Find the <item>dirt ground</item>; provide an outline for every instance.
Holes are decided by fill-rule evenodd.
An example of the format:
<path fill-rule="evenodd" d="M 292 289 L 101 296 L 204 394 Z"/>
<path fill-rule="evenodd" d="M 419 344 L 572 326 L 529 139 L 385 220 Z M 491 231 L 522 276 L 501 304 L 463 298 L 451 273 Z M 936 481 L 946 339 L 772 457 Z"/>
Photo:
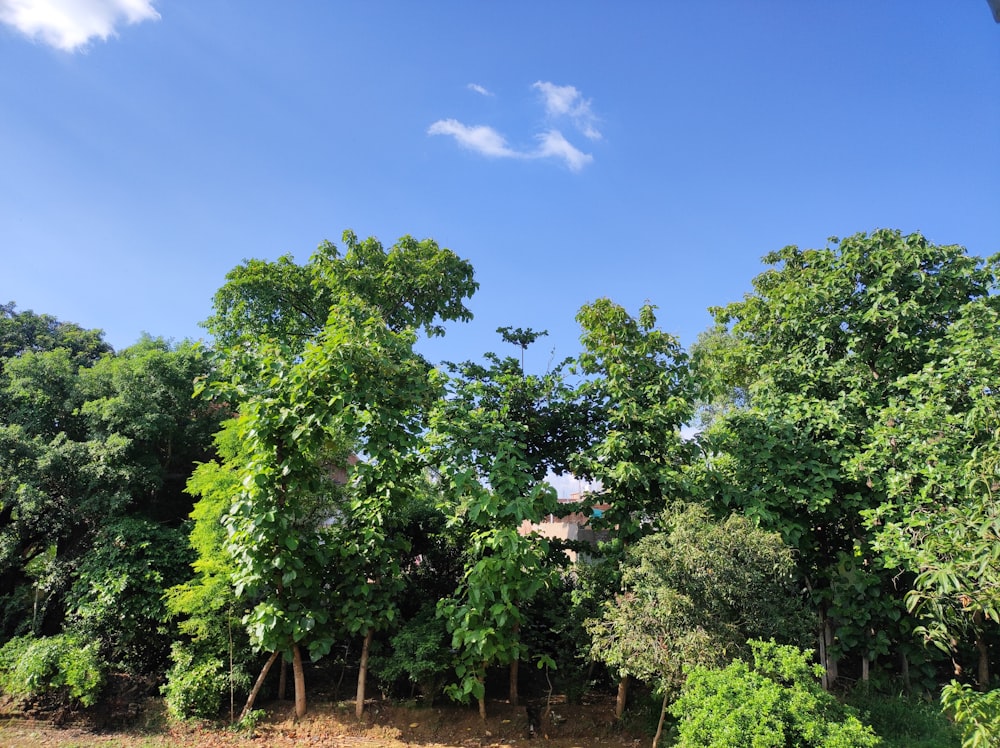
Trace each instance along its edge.
<path fill-rule="evenodd" d="M 544 746 L 548 748 L 594 748 L 598 746 L 639 746 L 648 744 L 648 736 L 626 730 L 614 722 L 613 699 L 600 699 L 584 705 L 569 705 L 555 698 L 549 715 L 530 738 L 526 709 L 501 702 L 489 702 L 487 723 L 480 721 L 477 709 L 447 705 L 422 708 L 375 701 L 367 704 L 365 717 L 359 722 L 354 716 L 353 703 L 313 702 L 305 719 L 295 720 L 291 703 L 282 702 L 263 704 L 267 714 L 251 732 L 235 732 L 222 725 L 203 723 L 178 723 L 167 718 L 161 699 L 148 699 L 128 723 L 115 729 L 98 729 L 85 716 L 62 717 L 60 727 L 50 721 L 29 718 L 10 710 L 0 710 L 0 745 L 4 748 L 83 748 L 89 746 L 128 748 L 193 748 L 285 746 L 369 746 L 373 748 L 401 748 L 405 746 L 479 748 L 489 746 Z"/>

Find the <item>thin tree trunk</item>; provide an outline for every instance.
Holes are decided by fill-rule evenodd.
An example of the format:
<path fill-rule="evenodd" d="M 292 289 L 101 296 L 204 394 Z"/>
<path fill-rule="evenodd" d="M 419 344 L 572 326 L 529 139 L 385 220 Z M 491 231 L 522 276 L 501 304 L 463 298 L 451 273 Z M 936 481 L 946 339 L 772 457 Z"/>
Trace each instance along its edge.
<path fill-rule="evenodd" d="M 822 664 L 823 668 L 821 679 L 821 685 L 824 691 L 828 691 L 830 687 L 827 670 L 826 634 L 825 621 L 821 626 L 818 638 L 820 663 Z"/>
<path fill-rule="evenodd" d="M 989 689 L 989 652 L 988 645 L 983 637 L 980 627 L 982 620 L 982 613 L 978 611 L 973 615 L 973 621 L 976 626 L 976 646 L 978 654 L 978 663 L 977 682 L 978 690 L 984 692 Z"/>
<path fill-rule="evenodd" d="M 830 652 L 830 648 L 833 642 L 833 627 L 829 618 L 826 618 L 824 613 L 823 632 L 825 643 L 824 649 L 826 654 L 824 665 L 826 669 L 827 679 L 827 689 L 832 688 L 838 678 L 838 661 L 834 658 Z"/>
<path fill-rule="evenodd" d="M 283 658 L 279 667 L 279 680 L 277 697 L 279 701 L 284 701 L 286 698 L 287 684 L 287 663 Z"/>
<path fill-rule="evenodd" d="M 658 722 L 657 729 L 652 741 L 652 748 L 657 748 L 659 741 L 662 737 L 666 711 L 668 705 L 669 691 L 665 690 L 661 706 L 661 710 Z"/>
<path fill-rule="evenodd" d="M 517 706 L 519 702 L 518 686 L 519 664 L 519 656 L 515 656 L 510 663 L 509 672 L 509 694 L 508 698 L 510 706 Z M 520 627 L 519 623 L 514 623 L 513 632 L 515 639 L 519 639 Z"/>
<path fill-rule="evenodd" d="M 38 634 L 38 626 L 37 628 L 39 603 L 41 595 L 40 585 L 36 582 L 35 584 L 34 593 L 33 611 L 31 632 L 37 636 Z"/>
<path fill-rule="evenodd" d="M 234 647 L 232 631 L 232 610 L 230 606 L 227 617 L 228 629 L 229 655 L 229 679 L 230 701 L 230 723 L 235 723 L 235 692 L 234 669 Z"/>
<path fill-rule="evenodd" d="M 909 695 L 912 691 L 912 686 L 910 676 L 908 659 L 905 652 L 901 649 L 899 652 L 900 660 L 901 676 L 905 692 Z"/>
<path fill-rule="evenodd" d="M 334 690 L 334 701 L 338 701 L 341 687 L 347 670 L 350 644 L 349 643 L 345 645 L 344 654 L 344 663 Z"/>
<path fill-rule="evenodd" d="M 867 655 L 862 655 L 862 682 L 865 688 L 867 688 L 869 684 L 870 666 L 870 660 Z"/>
<path fill-rule="evenodd" d="M 363 644 L 359 669 L 356 697 L 356 709 L 355 707 L 356 718 L 360 719 L 363 714 L 366 689 L 366 681 L 369 653 L 371 643 L 373 639 L 373 629 L 369 628 L 366 633 Z"/>
<path fill-rule="evenodd" d="M 486 666 L 484 662 L 482 673 L 478 678 L 481 685 L 483 695 L 479 697 L 478 702 L 479 713 L 481 721 L 485 724 L 486 718 L 485 684 L 485 672 Z"/>
<path fill-rule="evenodd" d="M 511 661 L 509 671 L 509 702 L 511 706 L 517 706 L 519 698 L 518 689 L 519 665 L 519 659 L 515 659 Z"/>
<path fill-rule="evenodd" d="M 541 716 L 540 723 L 540 727 L 544 736 L 547 738 L 547 727 L 551 713 L 552 699 L 553 685 L 549 675 L 549 668 L 546 666 L 545 671 L 548 688 L 546 695 L 546 704 Z"/>
<path fill-rule="evenodd" d="M 246 703 L 240 715 L 241 722 L 247 716 L 252 709 L 256 698 L 264 682 L 269 671 L 280 654 L 276 650 L 269 658 L 263 667 L 249 695 Z"/>
<path fill-rule="evenodd" d="M 307 702 L 306 698 L 304 673 L 301 653 L 298 643 L 293 644 L 293 676 L 295 689 L 295 712 L 296 718 L 300 718 L 304 717 L 307 711 Z"/>
<path fill-rule="evenodd" d="M 627 702 L 629 686 L 629 675 L 623 675 L 619 682 L 616 700 L 615 713 L 616 719 L 622 719 Z"/>

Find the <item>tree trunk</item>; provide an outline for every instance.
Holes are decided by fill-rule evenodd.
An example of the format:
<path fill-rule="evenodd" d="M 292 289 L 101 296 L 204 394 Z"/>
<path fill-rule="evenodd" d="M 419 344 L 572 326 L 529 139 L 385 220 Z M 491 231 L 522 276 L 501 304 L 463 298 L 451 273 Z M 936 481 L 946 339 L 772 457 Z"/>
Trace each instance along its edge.
<path fill-rule="evenodd" d="M 830 650 L 834 638 L 833 631 L 833 626 L 830 620 L 824 615 L 823 627 L 824 647 L 826 655 L 824 665 L 826 669 L 826 673 L 827 689 L 832 688 L 838 677 L 838 660 L 831 655 Z"/>
<path fill-rule="evenodd" d="M 519 664 L 519 659 L 515 659 L 511 661 L 509 671 L 509 702 L 511 706 L 517 706 L 519 697 L 518 690 Z"/>
<path fill-rule="evenodd" d="M 622 719 L 627 702 L 629 686 L 629 675 L 623 675 L 619 682 L 616 700 L 615 713 L 616 719 Z"/>
<path fill-rule="evenodd" d="M 356 706 L 355 711 L 357 720 L 361 718 L 363 714 L 366 688 L 366 680 L 370 645 L 373 638 L 373 629 L 369 628 L 366 633 L 363 644 L 359 669 L 356 697 Z"/>
<path fill-rule="evenodd" d="M 821 685 L 824 691 L 828 691 L 830 687 L 827 670 L 826 632 L 825 625 L 825 621 L 821 626 L 818 638 L 820 663 L 822 664 L 823 668 L 821 679 Z"/>
<path fill-rule="evenodd" d="M 862 671 L 861 678 L 866 690 L 869 684 L 870 666 L 870 660 L 867 655 L 862 655 Z"/>
<path fill-rule="evenodd" d="M 249 695 L 246 703 L 240 715 L 241 722 L 247 716 L 252 709 L 256 698 L 264 682 L 269 671 L 279 655 L 279 652 L 273 652 L 263 667 Z"/>
<path fill-rule="evenodd" d="M 296 718 L 301 718 L 305 716 L 307 708 L 304 673 L 300 647 L 297 643 L 293 645 L 293 676 L 295 689 L 295 712 Z"/>
<path fill-rule="evenodd" d="M 345 645 L 343 659 L 343 666 L 341 669 L 339 678 L 334 689 L 334 701 L 338 701 L 341 687 L 348 667 L 349 654 L 350 650 L 350 644 L 349 642 Z"/>
<path fill-rule="evenodd" d="M 286 698 L 287 684 L 287 663 L 283 658 L 279 667 L 279 679 L 277 699 L 283 702 Z"/>
<path fill-rule="evenodd" d="M 909 670 L 909 663 L 905 651 L 900 650 L 900 659 L 901 675 L 905 692 L 909 695 L 912 691 L 912 687 Z"/>
<path fill-rule="evenodd" d="M 661 710 L 658 722 L 657 729 L 652 741 L 652 748 L 657 748 L 659 741 L 662 737 L 666 711 L 668 706 L 669 691 L 665 690 L 661 706 Z"/>
<path fill-rule="evenodd" d="M 519 656 L 515 655 L 510 664 L 509 673 L 509 704 L 512 706 L 517 706 L 519 702 L 518 686 L 519 664 Z M 513 629 L 514 639 L 519 640 L 520 627 L 519 623 L 515 623 Z M 516 652 L 519 647 L 515 647 Z"/>
<path fill-rule="evenodd" d="M 979 691 L 984 692 L 989 689 L 989 652 L 988 645 L 983 637 L 980 627 L 982 622 L 982 613 L 978 611 L 973 616 L 973 621 L 976 626 L 976 647 L 978 654 L 977 686 Z"/>
<path fill-rule="evenodd" d="M 486 666 L 484 662 L 483 669 L 478 679 L 478 680 L 482 688 L 482 696 L 479 697 L 478 702 L 479 713 L 481 721 L 485 724 L 486 718 L 485 685 L 485 674 Z"/>
<path fill-rule="evenodd" d="M 234 669 L 234 646 L 232 632 L 232 610 L 230 606 L 227 617 L 228 630 L 229 652 L 229 679 L 230 701 L 230 723 L 235 723 L 235 692 Z"/>

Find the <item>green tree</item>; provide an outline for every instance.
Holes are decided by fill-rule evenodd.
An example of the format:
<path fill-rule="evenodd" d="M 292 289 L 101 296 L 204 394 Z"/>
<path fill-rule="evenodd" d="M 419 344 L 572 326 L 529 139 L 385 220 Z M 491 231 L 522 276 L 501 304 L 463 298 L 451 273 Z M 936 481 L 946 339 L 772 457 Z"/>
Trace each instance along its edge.
<path fill-rule="evenodd" d="M 411 351 L 415 338 L 411 332 L 392 333 L 370 309 L 357 302 L 335 306 L 319 342 L 308 345 L 302 357 L 289 363 L 286 354 L 269 359 L 270 395 L 253 398 L 242 405 L 240 419 L 242 492 L 229 513 L 229 545 L 238 566 L 237 585 L 263 595 L 247 621 L 253 642 L 262 650 L 289 652 L 295 667 L 297 713 L 306 710 L 298 643 L 307 643 L 314 659 L 327 653 L 332 643 L 327 610 L 338 609 L 341 623 L 370 642 L 370 632 L 395 617 L 392 595 L 376 595 L 396 578 L 381 521 L 403 497 L 423 416 L 435 394 L 425 363 Z M 338 506 L 327 499 L 336 495 L 332 469 L 347 464 L 350 452 L 366 455 L 351 472 L 347 500 Z M 340 559 L 336 603 L 331 606 L 324 581 L 335 551 Z M 322 523 L 324 515 L 333 521 L 329 526 Z M 358 689 L 363 694 L 363 668 Z"/>
<path fill-rule="evenodd" d="M 207 372 L 207 363 L 199 347 L 186 343 L 176 346 L 150 338 L 116 354 L 106 352 L 95 359 L 95 337 L 72 325 L 49 322 L 42 327 L 52 335 L 32 334 L 33 344 L 19 343 L 14 356 L 3 360 L 0 370 L 0 516 L 0 599 L 4 608 L 3 631 L 6 635 L 27 631 L 54 635 L 61 629 L 68 611 L 66 597 L 81 563 L 101 542 L 98 536 L 103 525 L 125 518 L 144 519 L 177 527 L 191 507 L 180 490 L 195 461 L 208 455 L 211 446 L 204 439 L 218 424 L 218 414 L 191 401 L 192 379 Z M 66 345 L 42 351 L 40 340 Z"/>
<path fill-rule="evenodd" d="M 80 367 L 92 364 L 105 354 L 114 352 L 112 347 L 103 340 L 103 331 L 95 329 L 88 330 L 74 323 L 61 321 L 50 315 L 38 315 L 30 310 L 18 312 L 14 301 L 0 306 L 0 361 L 15 358 L 26 352 L 42 352 L 62 349 L 67 350 L 72 361 Z"/>
<path fill-rule="evenodd" d="M 498 446 L 489 489 L 461 473 L 449 478 L 450 488 L 459 499 L 459 510 L 472 526 L 466 572 L 454 596 L 440 601 L 437 611 L 447 622 L 458 657 L 456 668 L 459 684 L 449 689 L 450 695 L 460 701 L 470 697 L 478 699 L 481 718 L 485 719 L 485 670 L 492 664 L 510 665 L 521 660 L 524 654 L 520 633 L 524 620 L 524 608 L 540 590 L 554 582 L 558 568 L 550 561 L 549 542 L 534 531 L 523 535 L 519 530 L 523 522 L 537 522 L 543 514 L 557 511 L 555 488 L 543 481 L 531 480 L 527 463 L 510 442 Z M 511 698 L 517 702 L 517 668 L 511 668 Z"/>
<path fill-rule="evenodd" d="M 684 469 L 696 452 L 694 445 L 683 438 L 680 429 L 692 419 L 695 389 L 687 364 L 687 358 L 676 339 L 656 327 L 655 306 L 644 304 L 637 319 L 630 316 L 625 309 L 606 298 L 583 307 L 576 317 L 582 328 L 583 353 L 579 357 L 579 369 L 590 378 L 581 386 L 584 396 L 598 404 L 597 439 L 573 461 L 576 474 L 601 483 L 601 488 L 589 498 L 607 502 L 609 507 L 591 520 L 595 528 L 610 531 L 608 552 L 614 555 L 653 530 L 653 523 L 670 501 L 686 499 L 690 492 Z"/>
<path fill-rule="evenodd" d="M 351 230 L 343 232 L 344 254 L 333 244 L 324 240 L 305 265 L 297 265 L 289 254 L 275 261 L 249 260 L 227 273 L 226 282 L 215 295 L 213 315 L 204 323 L 221 351 L 264 340 L 278 341 L 291 348 L 300 348 L 317 337 L 326 324 L 328 312 L 343 296 L 360 298 L 373 307 L 392 331 L 423 327 L 428 336 L 443 335 L 442 321 L 468 321 L 473 316 L 463 302 L 478 289 L 471 264 L 429 238 L 421 241 L 405 235 L 387 250 L 374 236 L 361 241 Z"/>
<path fill-rule="evenodd" d="M 227 273 L 224 285 L 216 292 L 213 302 L 213 314 L 203 324 L 212 336 L 216 350 L 224 351 L 242 346 L 255 346 L 262 340 L 278 340 L 290 347 L 302 347 L 322 330 L 330 307 L 337 296 L 328 286 L 313 283 L 316 274 L 312 265 L 297 265 L 291 255 L 283 255 L 273 262 L 250 258 Z"/>
<path fill-rule="evenodd" d="M 340 606 L 338 618 L 349 634 L 363 637 L 355 706 L 356 717 L 360 718 L 363 714 L 370 651 L 375 634 L 395 624 L 399 617 L 400 597 L 405 586 L 403 562 L 410 552 L 409 541 L 403 531 L 402 510 L 418 489 L 416 484 L 423 466 L 417 451 L 418 432 L 436 388 L 425 380 L 404 381 L 408 374 L 390 384 L 407 387 L 416 400 L 399 413 L 401 423 L 393 427 L 383 418 L 383 427 L 395 428 L 403 438 L 384 432 L 378 436 L 387 440 L 377 444 L 368 440 L 365 449 L 365 460 L 358 464 L 350 486 L 351 490 L 334 527 L 334 543 L 338 556 L 336 563 L 339 572 L 335 586 Z M 416 365 L 411 376 L 420 376 L 422 366 Z"/>
<path fill-rule="evenodd" d="M 746 653 L 747 639 L 776 637 L 791 644 L 803 644 L 813 625 L 794 589 L 794 556 L 777 533 L 761 530 L 745 517 L 733 514 L 720 523 L 711 519 L 703 506 L 676 506 L 663 515 L 661 531 L 638 540 L 627 552 L 623 573 L 623 591 L 604 604 L 601 617 L 588 622 L 594 657 L 617 670 L 649 683 L 663 697 L 658 738 L 669 701 L 684 680 L 686 669 L 696 664 L 717 668 Z"/>
<path fill-rule="evenodd" d="M 455 503 L 456 521 L 468 527 L 469 541 L 465 575 L 454 595 L 441 601 L 438 609 L 448 622 L 459 657 L 458 673 L 460 682 L 450 693 L 457 698 L 477 697 L 483 717 L 486 668 L 496 663 L 510 666 L 510 702 L 517 704 L 519 663 L 527 655 L 520 635 L 526 608 L 537 593 L 554 581 L 566 556 L 552 553 L 549 542 L 527 527 L 560 510 L 554 488 L 543 480 L 548 472 L 566 472 L 571 455 L 585 445 L 590 437 L 591 407 L 564 382 L 565 361 L 543 375 L 527 374 L 518 358 L 486 354 L 487 366 L 471 362 L 451 366 L 450 390 L 433 415 L 433 458 Z M 544 333 L 523 329 L 499 328 L 504 340 L 524 349 Z"/>
<path fill-rule="evenodd" d="M 394 533 L 408 549 L 403 555 L 401 566 L 404 588 L 397 596 L 400 623 L 374 661 L 372 668 L 379 678 L 383 694 L 406 681 L 412 695 L 415 689 L 429 706 L 441 694 L 452 674 L 453 656 L 447 622 L 436 614 L 438 601 L 453 596 L 464 573 L 464 552 L 468 545 L 467 528 L 451 521 L 452 504 L 443 497 L 443 485 L 429 469 L 414 487 L 395 524 Z"/>
<path fill-rule="evenodd" d="M 730 385 L 745 389 L 743 404 L 717 417 L 701 438 L 710 464 L 702 483 L 719 508 L 744 512 L 769 529 L 777 530 L 798 551 L 803 579 L 822 618 L 821 654 L 830 679 L 836 679 L 838 658 L 848 654 L 860 661 L 862 679 L 872 659 L 889 653 L 890 645 L 909 640 L 910 625 L 891 579 L 899 572 L 872 548 L 873 535 L 865 526 L 863 513 L 887 503 L 885 487 L 852 467 L 898 390 L 898 382 L 938 360 L 947 333 L 967 305 L 976 300 L 993 307 L 994 270 L 958 246 L 936 246 L 921 236 L 880 229 L 869 235 L 859 234 L 816 251 L 787 247 L 763 258 L 770 268 L 753 280 L 753 291 L 742 300 L 712 311 L 730 338 L 706 364 L 731 375 Z"/>
<path fill-rule="evenodd" d="M 296 712 L 306 710 L 300 643 L 316 658 L 330 650 L 336 625 L 365 638 L 357 708 L 362 708 L 367 651 L 374 631 L 395 619 L 399 549 L 383 521 L 393 517 L 419 467 L 416 444 L 436 389 L 427 363 L 413 351 L 417 326 L 432 335 L 443 332 L 439 322 L 470 317 L 462 301 L 476 289 L 471 266 L 431 240 L 421 242 L 405 237 L 387 251 L 374 239 L 359 241 L 352 232 L 345 232 L 346 254 L 325 242 L 302 269 L 284 257 L 277 265 L 250 262 L 232 272 L 216 298 L 216 313 L 206 324 L 221 343 L 220 378 L 212 385 L 217 395 L 240 409 L 236 429 L 242 449 L 233 463 L 242 487 L 229 513 L 229 548 L 236 563 L 237 595 L 250 594 L 260 599 L 246 619 L 254 646 L 273 653 L 250 696 L 248 709 L 273 660 L 282 652 L 292 659 L 296 678 Z M 337 567 L 338 585 L 324 584 L 330 565 Z M 347 485 L 341 490 L 333 478 L 346 472 Z M 354 467 L 349 465 L 352 454 L 364 455 Z"/>
<path fill-rule="evenodd" d="M 80 386 L 84 400 L 78 410 L 92 438 L 102 439 L 123 438 L 127 440 L 125 456 L 135 475 L 131 490 L 136 505 L 147 518 L 174 526 L 186 518 L 192 507 L 191 496 L 185 492 L 186 482 L 196 465 L 212 456 L 212 435 L 228 412 L 192 401 L 195 379 L 205 375 L 210 365 L 209 357 L 199 344 L 188 341 L 175 344 L 160 338 L 143 336 L 138 343 L 79 372 Z"/>
<path fill-rule="evenodd" d="M 188 540 L 195 558 L 191 565 L 194 576 L 165 590 L 165 601 L 169 613 L 177 619 L 178 638 L 171 649 L 171 665 L 164 690 L 168 707 L 178 718 L 218 716 L 224 694 L 228 691 L 230 720 L 235 722 L 235 693 L 249 687 L 252 648 L 241 620 L 249 611 L 251 602 L 237 598 L 233 583 L 236 567 L 226 550 L 227 534 L 223 521 L 240 489 L 240 477 L 234 465 L 239 452 L 235 419 L 231 419 L 214 435 L 219 459 L 199 464 L 188 480 L 187 491 L 197 500 L 190 514 L 192 524 Z"/>
<path fill-rule="evenodd" d="M 620 590 L 620 569 L 629 546 L 656 530 L 656 520 L 670 503 L 689 498 L 691 490 L 686 477 L 686 467 L 696 455 L 695 443 L 684 440 L 680 429 L 694 417 L 695 383 L 689 372 L 687 358 L 675 338 L 656 327 L 655 307 L 645 304 L 636 319 L 610 299 L 600 299 L 583 307 L 576 317 L 582 328 L 583 351 L 578 366 L 588 378 L 581 387 L 582 400 L 593 403 L 597 414 L 591 442 L 574 457 L 572 464 L 574 474 L 598 483 L 600 488 L 588 495 L 583 511 L 592 511 L 593 503 L 604 503 L 608 507 L 591 515 L 590 526 L 607 537 L 600 547 L 601 571 L 584 576 L 599 586 L 586 592 L 603 602 Z M 628 674 L 621 669 L 616 714 L 621 718 L 627 698 Z"/>
<path fill-rule="evenodd" d="M 866 515 L 876 549 L 891 563 L 911 571 L 912 585 L 905 602 L 924 624 L 916 631 L 954 658 L 961 659 L 960 646 L 972 640 L 977 658 L 976 677 L 981 690 L 989 688 L 990 639 L 995 640 L 1000 617 L 1000 503 L 996 496 L 1000 472 L 999 419 L 995 390 L 996 372 L 1000 366 L 1000 316 L 989 298 L 967 303 L 940 343 L 938 357 L 918 372 L 896 382 L 896 390 L 871 433 L 870 441 L 853 463 L 860 474 L 885 493 L 888 501 Z"/>

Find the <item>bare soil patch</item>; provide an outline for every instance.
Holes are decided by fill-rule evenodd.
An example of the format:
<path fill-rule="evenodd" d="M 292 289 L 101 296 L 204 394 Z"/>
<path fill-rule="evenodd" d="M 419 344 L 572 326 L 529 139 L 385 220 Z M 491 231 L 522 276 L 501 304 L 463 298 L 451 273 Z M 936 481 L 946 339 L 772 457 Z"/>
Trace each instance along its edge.
<path fill-rule="evenodd" d="M 129 719 L 114 727 L 98 726 L 91 714 L 63 714 L 42 719 L 6 709 L 0 712 L 0 746 L 7 748 L 82 748 L 86 746 L 114 746 L 118 748 L 192 748 L 284 746 L 370 746 L 374 748 L 400 748 L 407 746 L 471 748 L 542 745 L 553 748 L 594 748 L 598 746 L 636 746 L 645 744 L 649 737 L 623 729 L 614 719 L 613 700 L 602 698 L 576 706 L 556 698 L 546 719 L 538 725 L 534 737 L 530 737 L 527 709 L 502 702 L 488 703 L 488 719 L 483 724 L 474 708 L 455 706 L 423 707 L 379 701 L 368 702 L 363 720 L 354 718 L 353 704 L 316 701 L 310 705 L 309 715 L 296 721 L 290 702 L 263 703 L 266 715 L 251 732 L 236 732 L 221 723 L 180 723 L 169 719 L 160 698 L 145 700 Z"/>

